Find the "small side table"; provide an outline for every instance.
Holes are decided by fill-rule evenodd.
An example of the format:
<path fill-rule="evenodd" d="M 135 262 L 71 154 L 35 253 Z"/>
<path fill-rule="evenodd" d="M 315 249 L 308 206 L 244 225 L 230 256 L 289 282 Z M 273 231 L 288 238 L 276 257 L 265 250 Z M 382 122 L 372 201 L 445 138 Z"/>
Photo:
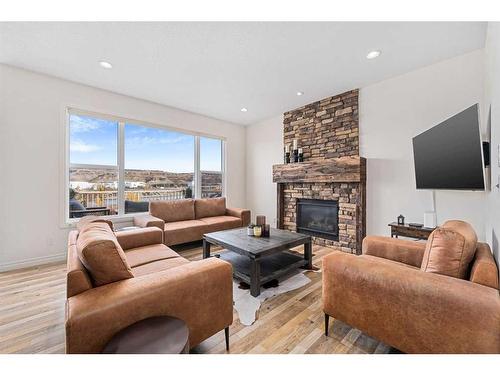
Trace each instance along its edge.
<path fill-rule="evenodd" d="M 184 321 L 173 317 L 163 316 L 148 318 L 133 324 L 117 333 L 112 338 L 106 345 L 102 352 L 104 354 L 185 354 L 189 353 L 189 331 L 187 326 Z"/>
<path fill-rule="evenodd" d="M 423 227 L 417 227 L 406 225 L 401 225 L 395 222 L 391 222 L 393 223 L 388 224 L 391 229 L 391 237 L 395 237 L 398 238 L 398 236 L 409 237 L 411 238 L 427 240 L 429 236 L 435 228 Z"/>

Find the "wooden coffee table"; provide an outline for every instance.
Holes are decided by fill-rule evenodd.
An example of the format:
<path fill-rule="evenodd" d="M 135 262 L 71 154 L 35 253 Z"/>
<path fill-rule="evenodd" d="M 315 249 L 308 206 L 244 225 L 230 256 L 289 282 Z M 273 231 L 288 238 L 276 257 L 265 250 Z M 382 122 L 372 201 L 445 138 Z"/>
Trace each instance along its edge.
<path fill-rule="evenodd" d="M 229 261 L 233 266 L 233 272 L 234 276 L 250 285 L 251 295 L 255 297 L 259 295 L 261 285 L 300 267 L 312 270 L 312 244 L 310 236 L 278 229 L 271 229 L 270 237 L 260 237 L 248 236 L 246 227 L 228 230 L 205 234 L 203 238 L 203 258 L 210 258 L 210 244 L 216 244 L 227 250 L 220 254 L 220 258 Z M 287 250 L 300 245 L 304 245 L 304 257 L 300 256 Z"/>

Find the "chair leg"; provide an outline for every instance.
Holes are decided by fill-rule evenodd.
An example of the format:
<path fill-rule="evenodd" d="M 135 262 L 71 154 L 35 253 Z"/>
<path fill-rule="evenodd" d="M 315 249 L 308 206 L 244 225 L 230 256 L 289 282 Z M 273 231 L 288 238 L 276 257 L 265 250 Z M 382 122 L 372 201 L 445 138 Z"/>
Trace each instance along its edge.
<path fill-rule="evenodd" d="M 223 330 L 225 331 L 225 339 L 226 347 L 226 351 L 229 351 L 229 327 L 227 327 Z"/>
<path fill-rule="evenodd" d="M 325 313 L 325 336 L 328 336 L 329 326 L 329 315 Z"/>

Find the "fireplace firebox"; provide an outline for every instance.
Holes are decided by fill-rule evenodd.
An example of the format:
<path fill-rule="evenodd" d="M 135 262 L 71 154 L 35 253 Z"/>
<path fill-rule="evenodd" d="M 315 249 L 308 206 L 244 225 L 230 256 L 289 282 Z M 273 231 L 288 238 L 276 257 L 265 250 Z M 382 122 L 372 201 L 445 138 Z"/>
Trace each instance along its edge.
<path fill-rule="evenodd" d="M 297 232 L 336 241 L 338 240 L 338 200 L 303 199 L 297 199 L 296 211 L 296 228 Z"/>

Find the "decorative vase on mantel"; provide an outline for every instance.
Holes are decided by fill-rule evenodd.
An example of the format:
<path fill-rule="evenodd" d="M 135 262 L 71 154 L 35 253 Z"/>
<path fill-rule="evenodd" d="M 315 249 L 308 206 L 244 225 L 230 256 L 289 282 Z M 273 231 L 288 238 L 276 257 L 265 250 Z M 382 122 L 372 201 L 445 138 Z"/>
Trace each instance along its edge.
<path fill-rule="evenodd" d="M 285 147 L 284 152 L 284 162 L 285 164 L 289 164 L 290 162 L 290 147 L 288 143 Z"/>
<path fill-rule="evenodd" d="M 300 148 L 298 150 L 298 162 L 302 162 L 304 161 L 303 154 L 303 150 L 304 149 Z"/>

